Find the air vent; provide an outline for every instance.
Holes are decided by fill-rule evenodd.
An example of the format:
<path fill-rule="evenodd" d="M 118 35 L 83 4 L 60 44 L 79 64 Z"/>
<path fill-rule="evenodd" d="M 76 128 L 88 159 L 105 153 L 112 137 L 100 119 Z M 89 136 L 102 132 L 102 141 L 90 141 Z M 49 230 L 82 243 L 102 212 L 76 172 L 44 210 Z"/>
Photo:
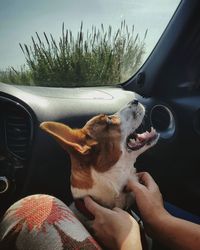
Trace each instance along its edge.
<path fill-rule="evenodd" d="M 160 137 L 164 139 L 168 139 L 172 137 L 174 135 L 175 131 L 175 120 L 173 115 L 170 109 L 167 107 L 163 105 L 157 105 L 152 108 L 150 116 L 151 124 L 160 134 Z"/>
<path fill-rule="evenodd" d="M 23 108 L 19 105 L 11 103 L 7 103 L 6 107 L 6 111 L 4 117 L 5 124 L 5 128 L 6 142 L 8 150 L 17 157 L 21 159 L 26 159 L 27 157 L 29 147 L 32 133 L 31 130 L 31 119 L 28 112 Z"/>

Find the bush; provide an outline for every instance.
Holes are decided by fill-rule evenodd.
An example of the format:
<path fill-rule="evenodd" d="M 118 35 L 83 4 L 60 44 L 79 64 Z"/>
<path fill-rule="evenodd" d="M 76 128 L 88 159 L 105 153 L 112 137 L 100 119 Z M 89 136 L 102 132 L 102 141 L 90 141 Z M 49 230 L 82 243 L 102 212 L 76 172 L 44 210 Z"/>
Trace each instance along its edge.
<path fill-rule="evenodd" d="M 83 31 L 83 23 L 81 23 L 80 30 L 75 38 L 71 30 L 66 29 L 63 22 L 61 36 L 57 42 L 51 34 L 48 36 L 44 31 L 42 39 L 36 31 L 36 38 L 31 37 L 32 42 L 31 46 L 19 44 L 26 60 L 26 65 L 17 70 L 12 67 L 1 73 L 0 78 L 2 82 L 27 85 L 52 86 L 72 87 L 77 86 L 111 85 L 123 82 L 127 80 L 136 72 L 140 65 L 145 51 L 145 40 L 147 32 L 146 30 L 144 37 L 140 42 L 138 34 L 134 35 L 134 25 L 129 32 L 129 29 L 124 20 L 117 31 L 113 32 L 110 25 L 106 31 L 103 25 L 98 29 L 93 26 L 90 33 L 88 29 L 85 35 Z"/>

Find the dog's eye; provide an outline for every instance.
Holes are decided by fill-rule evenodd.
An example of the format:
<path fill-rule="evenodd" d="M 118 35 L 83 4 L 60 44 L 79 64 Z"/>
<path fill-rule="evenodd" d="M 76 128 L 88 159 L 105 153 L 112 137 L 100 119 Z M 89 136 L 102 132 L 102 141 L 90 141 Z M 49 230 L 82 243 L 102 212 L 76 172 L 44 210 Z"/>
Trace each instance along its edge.
<path fill-rule="evenodd" d="M 107 122 L 108 124 L 112 124 L 112 117 L 110 116 L 107 117 Z"/>
<path fill-rule="evenodd" d="M 109 115 L 111 116 L 107 116 L 107 124 L 110 125 L 119 125 L 120 123 L 120 118 L 118 116 L 114 115 Z"/>

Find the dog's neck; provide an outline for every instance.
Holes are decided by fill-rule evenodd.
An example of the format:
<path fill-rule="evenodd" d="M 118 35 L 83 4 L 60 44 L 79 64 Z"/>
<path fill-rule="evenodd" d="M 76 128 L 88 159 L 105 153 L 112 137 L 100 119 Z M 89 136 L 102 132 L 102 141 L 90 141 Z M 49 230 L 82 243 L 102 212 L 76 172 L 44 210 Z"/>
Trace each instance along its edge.
<path fill-rule="evenodd" d="M 131 176 L 136 178 L 135 173 L 135 169 L 133 166 L 133 162 L 136 160 L 130 159 L 130 155 L 123 153 L 117 163 L 112 166 L 108 171 L 103 172 L 99 172 L 91 166 L 87 166 L 87 174 L 83 171 L 79 171 L 72 164 L 71 185 L 71 189 L 74 199 L 82 198 L 88 195 L 92 197 L 100 204 L 107 207 L 112 208 L 116 206 L 121 207 L 119 208 L 124 208 L 128 205 L 129 201 L 127 203 L 127 194 L 123 194 L 123 190 L 128 180 Z M 88 183 L 88 187 L 85 188 L 85 183 Z M 74 184 L 75 182 L 76 186 Z"/>

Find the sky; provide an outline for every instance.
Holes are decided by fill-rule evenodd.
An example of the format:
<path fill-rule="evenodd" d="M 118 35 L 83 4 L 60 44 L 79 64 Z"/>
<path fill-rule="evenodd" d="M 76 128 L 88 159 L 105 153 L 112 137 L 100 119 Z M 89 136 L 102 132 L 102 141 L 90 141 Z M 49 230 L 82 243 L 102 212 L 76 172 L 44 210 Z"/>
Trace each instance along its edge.
<path fill-rule="evenodd" d="M 148 29 L 148 34 L 146 40 L 146 56 L 151 52 L 169 21 L 180 1 L 181 0 L 0 0 L 0 70 L 4 70 L 11 66 L 18 67 L 24 64 L 25 60 L 22 52 L 19 46 L 19 43 L 31 45 L 31 36 L 35 36 L 35 32 L 38 32 L 41 37 L 43 32 L 50 33 L 55 37 L 60 38 L 62 27 L 62 23 L 64 22 L 66 28 L 70 29 L 75 35 L 80 27 L 81 21 L 83 21 L 85 31 L 86 30 L 91 28 L 93 24 L 99 28 L 102 22 L 106 26 L 111 25 L 115 30 L 119 27 L 122 20 L 125 20 L 127 25 L 131 27 L 134 25 L 136 33 L 139 33 L 140 38 L 142 39 L 145 33 L 146 29 Z"/>

